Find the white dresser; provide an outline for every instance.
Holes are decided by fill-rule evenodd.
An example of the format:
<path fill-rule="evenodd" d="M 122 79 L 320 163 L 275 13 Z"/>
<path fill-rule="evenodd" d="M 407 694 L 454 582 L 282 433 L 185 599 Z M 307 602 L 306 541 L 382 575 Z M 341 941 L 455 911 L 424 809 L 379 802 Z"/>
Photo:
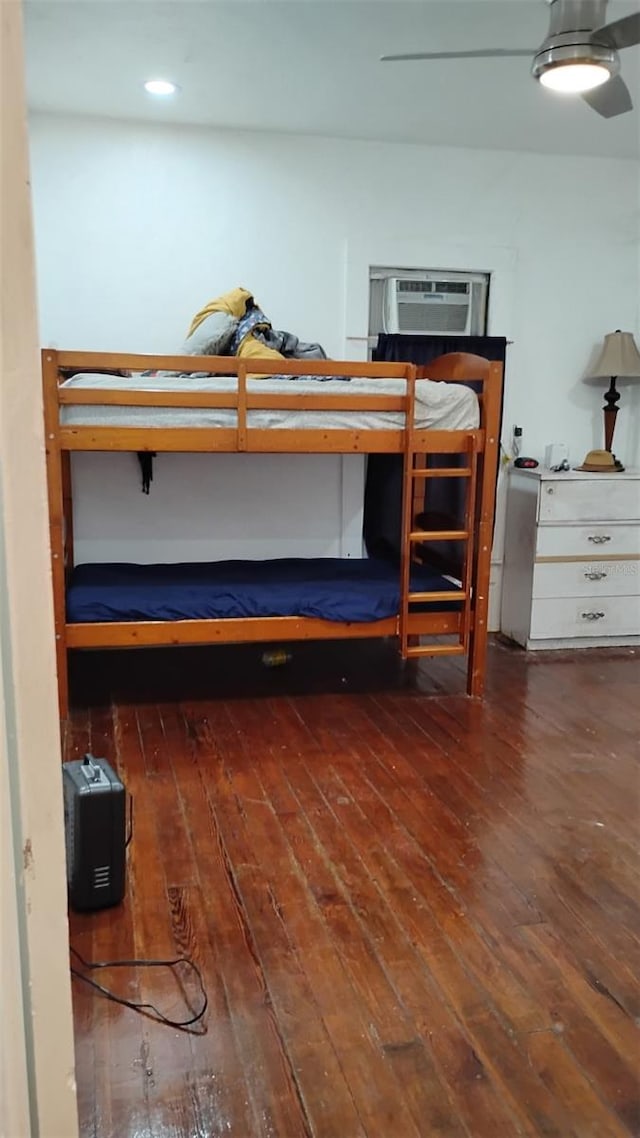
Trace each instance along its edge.
<path fill-rule="evenodd" d="M 521 470 L 513 468 L 509 479 L 500 631 L 528 649 L 630 645 L 640 644 L 640 471 L 628 471 L 610 475 L 573 471 L 557 474 L 543 469 Z"/>

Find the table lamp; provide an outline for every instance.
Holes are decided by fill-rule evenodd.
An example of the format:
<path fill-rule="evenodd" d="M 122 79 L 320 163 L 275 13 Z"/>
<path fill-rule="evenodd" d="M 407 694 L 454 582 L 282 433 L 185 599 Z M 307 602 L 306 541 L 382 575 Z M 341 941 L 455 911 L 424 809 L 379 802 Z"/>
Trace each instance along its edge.
<path fill-rule="evenodd" d="M 640 355 L 632 333 L 616 330 L 615 332 L 605 335 L 604 342 L 596 363 L 586 378 L 610 378 L 610 385 L 605 394 L 604 425 L 605 449 L 611 453 L 616 419 L 620 394 L 616 387 L 616 378 L 622 378 L 640 381 Z"/>

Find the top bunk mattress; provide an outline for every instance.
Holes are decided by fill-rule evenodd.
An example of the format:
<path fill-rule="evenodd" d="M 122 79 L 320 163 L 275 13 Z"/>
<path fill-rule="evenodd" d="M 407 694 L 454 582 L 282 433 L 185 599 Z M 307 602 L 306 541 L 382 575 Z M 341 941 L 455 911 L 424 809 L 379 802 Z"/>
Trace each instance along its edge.
<path fill-rule="evenodd" d="M 59 411 L 62 426 L 236 428 L 237 411 L 227 408 L 159 407 L 150 406 L 86 405 L 63 405 Z M 405 418 L 403 412 L 329 409 L 322 411 L 278 409 L 249 410 L 246 423 L 252 428 L 361 430 L 403 429 Z M 476 394 L 463 384 L 425 380 L 416 381 L 415 427 L 422 430 L 471 430 L 479 427 L 479 406 Z M 291 394 L 293 390 L 300 393 L 342 395 L 403 395 L 406 389 L 405 380 L 396 378 L 341 378 L 273 376 L 267 379 L 247 379 L 247 391 L 256 394 Z M 237 377 L 158 376 L 125 378 L 93 373 L 80 373 L 65 381 L 62 388 L 145 391 L 151 395 L 155 392 L 176 392 L 233 393 L 237 388 Z"/>

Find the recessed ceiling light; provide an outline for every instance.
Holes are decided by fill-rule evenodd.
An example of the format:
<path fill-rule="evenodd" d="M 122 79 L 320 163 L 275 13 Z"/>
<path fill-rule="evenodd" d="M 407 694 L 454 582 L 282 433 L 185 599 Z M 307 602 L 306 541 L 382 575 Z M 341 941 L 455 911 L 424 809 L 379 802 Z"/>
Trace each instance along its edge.
<path fill-rule="evenodd" d="M 176 93 L 178 89 L 177 85 L 170 81 L 162 79 L 153 79 L 145 82 L 144 87 L 147 92 L 153 95 L 160 96 L 168 96 Z"/>

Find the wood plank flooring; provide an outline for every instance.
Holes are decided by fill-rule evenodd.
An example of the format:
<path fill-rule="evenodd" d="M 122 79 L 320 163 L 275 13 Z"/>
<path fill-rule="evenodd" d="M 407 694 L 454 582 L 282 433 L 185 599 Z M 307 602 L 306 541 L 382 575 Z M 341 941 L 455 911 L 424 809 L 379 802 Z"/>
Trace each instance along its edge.
<path fill-rule="evenodd" d="M 464 1138 L 625 1138 L 640 1135 L 639 698 L 637 653 L 631 650 L 529 655 L 494 642 L 486 702 L 466 699 L 459 660 L 426 661 L 402 671 L 393 643 L 298 645 L 287 667 L 266 669 L 255 646 L 76 656 L 73 679 L 77 705 L 63 739 L 66 759 L 91 751 L 112 761 L 133 796 L 135 821 L 125 904 L 93 915 L 71 914 L 71 942 L 88 959 L 191 956 L 202 970 L 210 1001 L 205 1034 L 185 1034 L 102 999 L 76 980 L 73 984 L 80 1121 L 83 1138 Z M 128 998 L 152 1001 L 172 1017 L 186 1016 L 194 985 L 161 970 L 123 969 L 99 977 Z"/>

